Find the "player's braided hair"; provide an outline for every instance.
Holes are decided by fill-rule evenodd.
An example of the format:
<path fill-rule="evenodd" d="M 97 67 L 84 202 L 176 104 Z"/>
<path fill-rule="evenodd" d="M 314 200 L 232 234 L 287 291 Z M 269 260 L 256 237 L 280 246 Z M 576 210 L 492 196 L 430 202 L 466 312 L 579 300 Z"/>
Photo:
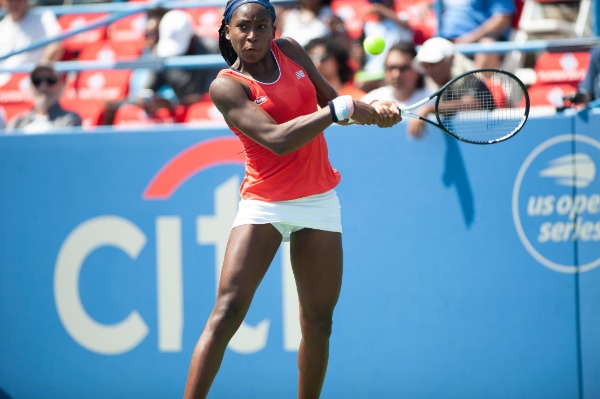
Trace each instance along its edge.
<path fill-rule="evenodd" d="M 224 17 L 221 25 L 218 31 L 219 35 L 219 45 L 220 51 L 224 59 L 230 67 L 237 59 L 237 55 L 234 50 L 232 46 L 230 41 L 225 37 L 225 30 L 226 22 Z M 229 0 L 226 5 L 226 8 L 230 4 L 233 0 Z"/>

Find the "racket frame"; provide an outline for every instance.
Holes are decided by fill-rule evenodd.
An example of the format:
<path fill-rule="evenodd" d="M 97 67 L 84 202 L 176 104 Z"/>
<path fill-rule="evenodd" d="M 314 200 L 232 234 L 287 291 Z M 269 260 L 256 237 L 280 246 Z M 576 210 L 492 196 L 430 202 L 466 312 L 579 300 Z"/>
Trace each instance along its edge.
<path fill-rule="evenodd" d="M 530 101 L 527 89 L 523 82 L 515 75 L 507 71 L 501 69 L 486 68 L 482 69 L 478 69 L 466 72 L 452 79 L 435 92 L 428 97 L 400 110 L 402 116 L 418 119 L 430 124 L 440 129 L 452 137 L 461 141 L 473 144 L 492 144 L 507 140 L 515 135 L 521 130 L 528 118 L 530 107 Z M 493 140 L 481 141 L 470 140 L 451 132 L 443 126 L 439 112 L 439 103 L 443 93 L 446 89 L 457 81 L 466 76 L 485 72 L 491 72 L 500 73 L 508 76 L 516 82 L 521 87 L 525 101 L 523 118 L 517 127 L 512 131 L 501 137 Z M 422 116 L 410 111 L 416 110 L 429 102 L 436 97 L 434 113 L 438 122 Z"/>

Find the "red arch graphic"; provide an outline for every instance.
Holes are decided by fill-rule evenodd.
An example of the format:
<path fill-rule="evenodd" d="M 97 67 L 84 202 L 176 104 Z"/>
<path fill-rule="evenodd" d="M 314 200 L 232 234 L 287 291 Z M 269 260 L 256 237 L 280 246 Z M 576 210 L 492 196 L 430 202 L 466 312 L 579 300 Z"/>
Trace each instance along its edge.
<path fill-rule="evenodd" d="M 142 197 L 147 200 L 163 200 L 167 199 L 189 178 L 205 169 L 224 164 L 233 163 L 245 163 L 245 156 L 241 142 L 235 137 L 231 138 L 219 138 L 206 140 L 184 150 L 171 159 L 154 177 L 145 190 Z"/>

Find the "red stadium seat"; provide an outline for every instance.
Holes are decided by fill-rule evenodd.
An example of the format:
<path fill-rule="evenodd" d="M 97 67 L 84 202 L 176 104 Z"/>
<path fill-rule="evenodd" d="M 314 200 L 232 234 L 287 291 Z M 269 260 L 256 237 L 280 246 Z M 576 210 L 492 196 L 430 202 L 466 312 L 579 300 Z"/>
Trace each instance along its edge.
<path fill-rule="evenodd" d="M 63 98 L 61 101 L 61 106 L 67 110 L 77 113 L 82 118 L 82 128 L 89 128 L 100 125 L 101 123 L 104 111 L 104 101 L 84 100 L 77 99 L 71 100 Z"/>
<path fill-rule="evenodd" d="M 115 42 L 107 40 L 103 40 L 96 43 L 92 44 L 81 50 L 79 56 L 79 60 L 117 61 L 128 60 L 134 60 L 140 57 L 142 48 L 137 46 L 133 46 L 126 42 Z"/>
<path fill-rule="evenodd" d="M 223 125 L 226 123 L 222 115 L 211 101 L 201 101 L 192 104 L 188 107 L 184 122 L 192 124 L 205 125 Z"/>
<path fill-rule="evenodd" d="M 149 116 L 142 107 L 132 104 L 124 104 L 117 109 L 113 123 L 116 126 L 134 126 L 158 124 L 173 123 L 174 121 L 167 109 L 162 108 L 158 110 L 154 116 Z"/>
<path fill-rule="evenodd" d="M 145 34 L 146 13 L 138 13 L 113 22 L 107 28 L 107 32 L 106 39 L 113 43 L 120 43 L 137 49 L 136 52 L 141 53 L 142 50 L 145 44 Z"/>
<path fill-rule="evenodd" d="M 564 104 L 562 97 L 568 94 L 574 93 L 577 89 L 577 84 L 568 84 L 564 83 L 562 84 L 547 84 L 533 85 L 528 89 L 531 105 L 534 107 L 539 106 L 546 107 L 550 106 L 555 107 L 562 107 Z"/>
<path fill-rule="evenodd" d="M 31 100 L 29 73 L 0 73 L 0 104 L 30 102 Z"/>
<path fill-rule="evenodd" d="M 222 9 L 215 7 L 206 7 L 202 8 L 193 8 L 186 10 L 192 17 L 192 22 L 196 33 L 200 36 L 218 38 L 218 30 L 222 21 Z"/>
<path fill-rule="evenodd" d="M 363 11 L 369 4 L 368 0 L 333 0 L 331 4 L 332 11 L 343 20 L 349 35 L 354 39 L 359 38 L 362 33 L 364 12 Z"/>
<path fill-rule="evenodd" d="M 129 82 L 131 74 L 131 70 L 90 70 L 90 71 L 81 71 L 76 81 L 77 98 L 83 100 L 92 100 L 115 101 L 122 100 L 127 97 L 129 88 Z"/>
<path fill-rule="evenodd" d="M 106 26 L 102 26 L 70 37 L 63 40 L 63 45 L 66 51 L 72 53 L 78 53 L 83 48 L 89 45 L 104 39 L 106 34 Z M 59 16 L 58 21 L 64 31 L 72 29 L 77 29 L 89 24 L 95 20 L 106 17 L 107 13 L 91 13 L 89 14 L 68 14 Z"/>
<path fill-rule="evenodd" d="M 544 52 L 537 58 L 534 69 L 537 79 L 535 84 L 562 83 L 578 83 L 582 81 L 586 74 L 590 56 L 588 52 L 562 52 L 556 53 Z"/>

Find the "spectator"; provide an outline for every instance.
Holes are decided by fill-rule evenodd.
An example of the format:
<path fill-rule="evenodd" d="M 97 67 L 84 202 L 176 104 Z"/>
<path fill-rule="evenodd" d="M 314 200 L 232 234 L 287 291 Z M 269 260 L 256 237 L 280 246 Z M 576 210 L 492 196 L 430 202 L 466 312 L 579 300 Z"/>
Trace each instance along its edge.
<path fill-rule="evenodd" d="M 195 102 L 202 100 L 207 93 L 211 82 L 218 73 L 218 69 L 186 69 L 171 68 L 158 71 L 144 69 L 136 69 L 133 73 L 130 81 L 128 102 L 134 103 L 148 111 L 152 109 L 168 109 L 174 119 L 179 121 L 183 119 L 186 107 Z M 197 36 L 194 31 L 190 14 L 180 10 L 169 10 L 159 7 L 148 10 L 145 29 L 146 44 L 141 58 L 159 57 L 164 58 L 175 56 L 200 55 L 219 53 L 218 43 L 212 39 Z M 124 102 L 107 102 L 102 123 L 106 125 L 112 125 L 117 110 Z M 155 92 L 153 96 L 148 96 L 148 90 Z"/>
<path fill-rule="evenodd" d="M 56 36 L 62 31 L 55 15 L 49 10 L 43 11 L 34 8 L 30 9 L 27 0 L 0 0 L 2 7 L 6 10 L 6 14 L 0 22 L 0 57 L 28 47 L 38 41 Z M 0 68 L 12 68 L 27 63 L 35 63 L 43 61 L 60 61 L 64 52 L 61 42 L 54 42 L 44 47 L 17 54 L 0 61 Z"/>
<path fill-rule="evenodd" d="M 514 0 L 442 0 L 441 30 L 438 35 L 457 43 L 470 43 L 504 41 L 508 38 L 516 9 Z M 495 53 L 476 53 L 473 59 L 475 68 L 496 68 L 500 66 L 501 56 Z"/>
<path fill-rule="evenodd" d="M 436 91 L 452 79 L 468 71 L 473 69 L 468 59 L 461 54 L 455 52 L 454 44 L 448 40 L 438 37 L 427 40 L 419 49 L 415 58 L 419 66 L 423 68 L 426 78 L 426 84 L 431 90 Z M 448 101 L 446 102 L 449 109 L 455 106 L 454 101 L 463 103 L 468 102 L 478 102 L 485 108 L 493 107 L 486 103 L 481 102 L 481 99 L 490 98 L 496 98 L 485 83 L 475 78 L 470 79 L 466 79 L 462 86 L 466 86 L 471 90 L 466 90 L 462 93 L 457 92 L 449 93 L 453 101 Z M 420 116 L 424 116 L 433 112 L 435 108 L 433 104 L 427 104 L 419 109 Z M 415 119 L 413 126 L 409 125 L 409 130 L 413 133 L 423 128 L 425 122 Z M 451 112 L 444 113 L 444 109 L 440 108 L 439 110 L 446 117 L 452 116 Z"/>
<path fill-rule="evenodd" d="M 597 47 L 590 50 L 590 58 L 587 73 L 583 80 L 580 84 L 576 93 L 570 95 L 565 97 L 565 100 L 573 105 L 577 105 L 579 104 L 586 105 L 594 101 L 594 106 L 598 106 L 600 98 L 600 47 Z"/>
<path fill-rule="evenodd" d="M 64 87 L 65 79 L 64 75 L 57 73 L 51 64 L 45 63 L 40 63 L 33 70 L 30 75 L 31 87 L 33 102 L 33 110 L 14 118 L 10 121 L 6 131 L 11 132 L 19 130 L 26 134 L 39 133 L 44 133 L 67 127 L 81 126 L 82 120 L 78 114 L 68 111 L 62 108 L 59 103 Z"/>
<path fill-rule="evenodd" d="M 156 47 L 159 37 L 159 25 L 162 18 L 169 10 L 161 7 L 156 7 L 148 11 L 146 17 L 146 21 L 144 29 L 145 44 L 140 57 L 141 60 L 156 57 Z M 133 71 L 129 86 L 130 100 L 135 101 L 139 91 L 144 89 L 153 73 L 150 69 L 138 68 Z M 177 98 L 171 87 L 165 85 L 160 91 L 160 95 L 174 102 Z"/>
<path fill-rule="evenodd" d="M 180 10 L 173 10 L 166 13 L 160 20 L 158 31 L 158 40 L 153 50 L 158 57 L 165 58 L 177 56 L 219 54 L 218 44 L 215 40 L 197 36 L 194 31 L 191 16 L 187 12 Z M 218 69 L 179 69 L 171 68 L 152 73 L 144 88 L 150 89 L 157 93 L 165 85 L 171 86 L 176 95 L 179 103 L 186 106 L 201 99 L 208 91 L 211 82 L 216 76 Z"/>
<path fill-rule="evenodd" d="M 453 78 L 463 73 L 473 69 L 473 64 L 468 58 L 461 54 L 456 52 L 454 44 L 448 40 L 440 37 L 435 37 L 425 41 L 418 51 L 416 56 L 416 60 L 425 73 L 426 86 L 431 90 L 436 91 L 443 85 Z"/>
<path fill-rule="evenodd" d="M 353 57 L 362 68 L 359 77 L 361 83 L 367 91 L 381 85 L 383 81 L 384 67 L 384 61 L 387 53 L 391 46 L 399 42 L 412 42 L 414 37 L 414 33 L 410 28 L 407 20 L 396 13 L 394 0 L 369 0 L 370 5 L 365 10 L 365 18 L 362 37 L 355 45 L 353 49 Z M 380 35 L 385 39 L 386 47 L 384 51 L 378 55 L 365 54 L 362 44 L 364 38 L 373 35 Z"/>
<path fill-rule="evenodd" d="M 355 86 L 353 82 L 354 70 L 351 66 L 349 60 L 349 54 L 347 48 L 332 36 L 325 38 L 315 38 L 308 42 L 305 49 L 313 61 L 318 70 L 340 95 L 351 95 L 354 99 L 359 100 L 365 93 L 364 91 Z"/>
<path fill-rule="evenodd" d="M 390 48 L 386 56 L 384 63 L 384 86 L 371 91 L 360 100 L 369 104 L 376 100 L 380 100 L 395 101 L 399 108 L 401 109 L 413 104 L 429 96 L 433 92 L 426 88 L 424 82 L 424 77 L 413 65 L 417 52 L 414 45 L 410 42 L 399 42 Z M 424 124 L 417 120 L 408 118 L 408 132 L 410 137 L 418 138 L 422 137 L 424 130 Z M 421 116 L 426 116 L 426 113 Z"/>
<path fill-rule="evenodd" d="M 291 37 L 304 46 L 312 39 L 331 35 L 335 37 L 346 46 L 350 46 L 350 39 L 345 26 L 341 18 L 333 13 L 331 6 L 331 0 L 298 0 L 297 7 L 282 9 L 279 13 L 277 24 L 280 28 L 282 37 Z"/>

